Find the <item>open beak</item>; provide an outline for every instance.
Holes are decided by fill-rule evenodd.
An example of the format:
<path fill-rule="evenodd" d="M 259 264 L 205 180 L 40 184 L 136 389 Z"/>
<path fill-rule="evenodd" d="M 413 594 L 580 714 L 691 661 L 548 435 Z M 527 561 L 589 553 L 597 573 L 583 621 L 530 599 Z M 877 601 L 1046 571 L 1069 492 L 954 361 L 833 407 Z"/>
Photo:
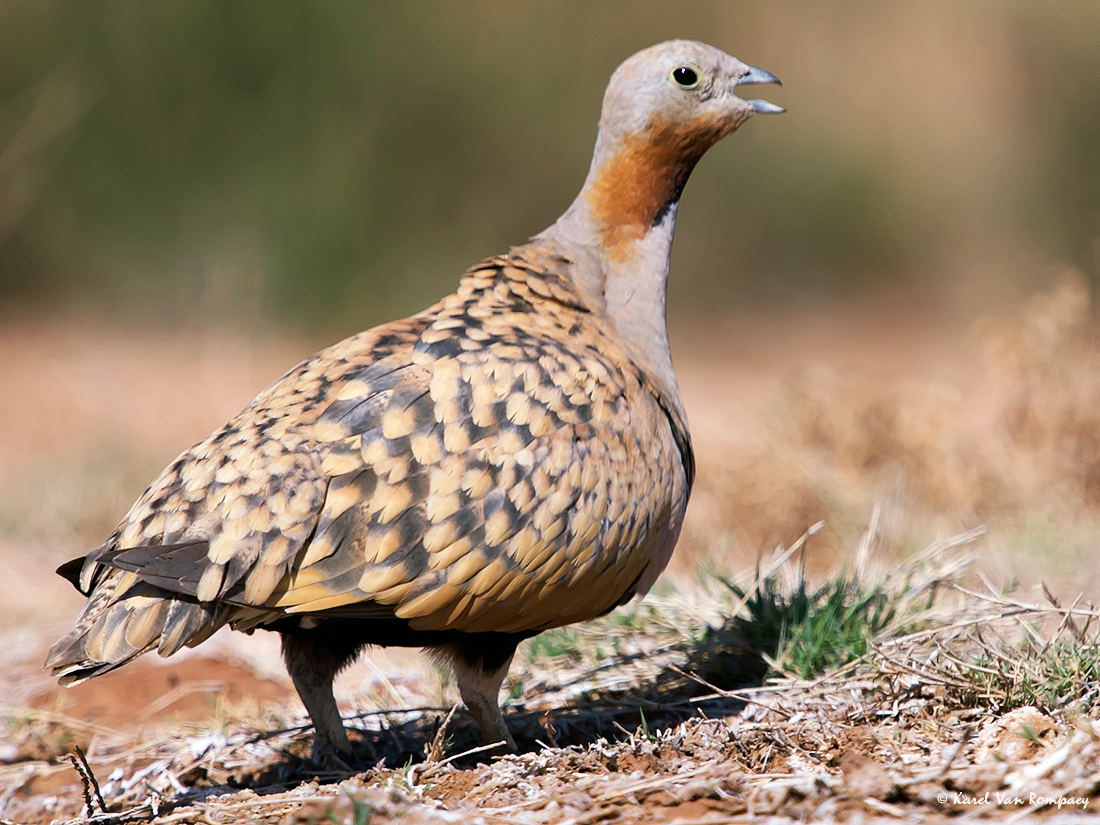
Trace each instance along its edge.
<path fill-rule="evenodd" d="M 746 73 L 739 78 L 735 85 L 749 85 L 772 84 L 782 86 L 781 81 L 772 73 L 758 67 L 746 67 Z M 763 114 L 777 114 L 785 112 L 785 108 L 764 100 L 756 99 L 746 99 L 746 103 L 753 107 L 754 113 Z"/>

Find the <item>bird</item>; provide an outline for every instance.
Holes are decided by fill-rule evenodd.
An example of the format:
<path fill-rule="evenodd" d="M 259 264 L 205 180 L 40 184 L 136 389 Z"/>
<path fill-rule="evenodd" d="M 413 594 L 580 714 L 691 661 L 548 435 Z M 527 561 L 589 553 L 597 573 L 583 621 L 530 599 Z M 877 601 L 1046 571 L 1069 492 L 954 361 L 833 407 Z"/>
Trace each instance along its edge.
<path fill-rule="evenodd" d="M 421 647 L 453 669 L 462 699 L 489 744 L 517 749 L 499 707 L 498 695 L 519 642 L 546 630 L 598 617 L 648 591 L 673 555 L 696 470 L 685 409 L 671 361 L 666 322 L 666 287 L 676 218 L 683 187 L 703 153 L 753 116 L 786 111 L 776 104 L 735 95 L 738 86 L 780 83 L 775 76 L 701 42 L 673 39 L 642 50 L 618 65 L 606 88 L 591 166 L 579 194 L 557 221 L 528 242 L 469 268 L 454 292 L 420 313 L 355 334 L 302 361 L 212 435 L 179 455 L 143 493 L 100 548 L 57 568 L 87 599 L 72 631 L 51 648 L 45 665 L 66 686 L 109 672 L 154 649 L 163 657 L 200 644 L 221 627 L 279 632 L 286 668 L 314 726 L 311 762 L 344 768 L 355 757 L 333 694 L 334 676 L 368 646 Z"/>

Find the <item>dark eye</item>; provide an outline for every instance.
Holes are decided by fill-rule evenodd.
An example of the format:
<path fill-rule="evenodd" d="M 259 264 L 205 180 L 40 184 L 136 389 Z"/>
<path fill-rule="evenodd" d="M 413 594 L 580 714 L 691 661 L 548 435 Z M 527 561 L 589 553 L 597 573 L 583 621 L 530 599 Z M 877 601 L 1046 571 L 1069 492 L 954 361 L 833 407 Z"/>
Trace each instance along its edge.
<path fill-rule="evenodd" d="M 671 72 L 671 78 L 676 85 L 685 89 L 692 89 L 698 86 L 699 82 L 699 74 L 697 70 L 690 66 L 682 66 L 675 69 Z"/>

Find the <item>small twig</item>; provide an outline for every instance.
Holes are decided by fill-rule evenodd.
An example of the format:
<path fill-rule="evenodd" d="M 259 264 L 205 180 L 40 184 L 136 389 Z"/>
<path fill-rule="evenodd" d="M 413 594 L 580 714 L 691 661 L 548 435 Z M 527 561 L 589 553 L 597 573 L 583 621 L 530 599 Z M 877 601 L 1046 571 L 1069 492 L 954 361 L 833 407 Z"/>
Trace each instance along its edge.
<path fill-rule="evenodd" d="M 674 664 L 670 664 L 669 668 L 680 675 L 694 681 L 712 691 L 715 697 L 733 698 L 746 703 L 756 704 L 768 710 L 775 712 L 784 718 L 789 718 L 791 714 L 780 708 L 766 704 L 755 699 L 746 691 L 733 691 L 722 689 L 710 683 L 692 672 L 682 670 Z M 704 699 L 713 697 L 696 697 Z"/>
<path fill-rule="evenodd" d="M 106 813 L 106 808 L 100 787 L 88 763 L 85 753 L 78 745 L 74 745 L 74 753 L 65 754 L 65 757 L 69 760 L 82 780 L 84 800 L 90 816 Z"/>
<path fill-rule="evenodd" d="M 872 809 L 898 819 L 903 818 L 906 814 L 905 809 L 899 806 L 880 801 L 872 797 L 865 797 L 862 802 Z"/>
<path fill-rule="evenodd" d="M 1083 641 L 1076 623 L 1072 619 L 1072 612 L 1067 612 L 1064 617 L 1057 630 L 1053 635 L 1051 639 L 1052 643 L 1058 639 L 1067 626 L 1070 627 L 1075 637 L 1079 641 Z M 1084 593 L 1079 593 L 1070 607 L 1071 611 L 1076 608 L 1083 598 Z M 1054 603 L 1056 607 L 1060 606 L 1055 599 Z M 1047 588 L 1044 582 L 1044 588 Z"/>
<path fill-rule="evenodd" d="M 784 668 L 782 664 L 773 657 L 760 650 L 759 655 L 773 672 L 783 678 L 790 682 L 795 683 L 802 681 L 797 675 Z"/>
<path fill-rule="evenodd" d="M 730 617 L 735 617 L 752 598 L 757 588 L 769 579 L 795 554 L 804 547 L 810 538 L 822 529 L 825 525 L 825 521 L 818 521 L 809 527 L 790 547 L 781 551 L 764 572 L 757 571 L 753 586 L 746 589 L 745 594 L 727 611 L 723 611 Z"/>
<path fill-rule="evenodd" d="M 1013 659 L 1006 655 L 993 645 L 985 641 L 978 628 L 976 638 L 968 634 L 966 638 L 976 643 L 980 650 L 1011 668 L 1016 675 L 1022 671 L 1036 681 L 1042 683 L 1048 678 L 1038 670 L 1030 666 L 1022 659 Z M 1005 676 L 1004 671 L 991 671 L 986 668 L 981 668 L 972 664 L 964 666 L 983 671 L 991 672 L 995 676 Z"/>
<path fill-rule="evenodd" d="M 975 625 L 987 625 L 991 620 L 1009 618 L 1024 614 L 1030 613 L 1030 609 L 1018 608 L 1010 611 L 993 615 L 983 614 L 974 616 L 948 624 L 936 626 L 901 636 L 882 640 L 876 643 L 876 647 L 881 648 L 889 647 L 896 648 L 932 637 L 945 635 L 953 631 L 960 631 Z M 951 585 L 957 589 L 963 590 L 956 585 Z"/>
<path fill-rule="evenodd" d="M 943 763 L 937 768 L 914 777 L 898 780 L 896 783 L 899 788 L 905 788 L 915 784 L 942 780 L 948 773 L 953 764 L 970 740 L 974 728 L 974 724 L 967 724 L 963 727 L 961 739 L 946 752 Z"/>
<path fill-rule="evenodd" d="M 371 717 L 378 717 L 387 718 L 392 715 L 403 714 L 413 715 L 434 712 L 439 713 L 447 711 L 447 707 L 429 706 L 421 707 L 389 709 L 358 712 L 341 718 L 345 720 L 357 719 L 361 720 Z M 314 728 L 312 722 L 299 725 L 282 728 L 261 732 L 245 740 L 242 744 L 254 744 L 286 734 L 303 732 Z"/>
<path fill-rule="evenodd" d="M 333 795 L 318 794 L 303 796 L 297 796 L 283 793 L 251 799 L 243 802 L 224 804 L 196 803 L 157 820 L 157 825 L 170 825 L 174 823 L 197 819 L 203 822 L 218 824 L 210 818 L 209 813 L 222 813 L 282 804 L 293 805 L 302 805 L 314 802 L 332 802 L 339 798 Z"/>
<path fill-rule="evenodd" d="M 1000 671 L 982 666 L 972 662 L 965 662 L 954 655 L 936 639 L 935 644 L 936 649 L 942 656 L 965 670 L 973 670 L 985 673 L 989 675 L 996 676 L 1002 675 Z"/>
<path fill-rule="evenodd" d="M 910 673 L 928 681 L 963 689 L 973 687 L 967 683 L 948 678 L 940 674 L 918 669 L 889 657 L 876 646 L 872 645 L 871 649 L 874 654 L 900 670 L 901 671 Z"/>
<path fill-rule="evenodd" d="M 864 581 L 872 547 L 879 534 L 881 513 L 880 503 L 875 502 L 869 524 L 858 545 L 854 570 L 855 579 L 860 582 Z"/>
<path fill-rule="evenodd" d="M 1100 609 L 1089 609 L 1077 607 L 1064 607 L 1042 606 L 1000 596 L 979 593 L 956 583 L 951 586 L 964 595 L 970 596 L 979 601 L 1016 609 L 1005 615 L 1017 615 L 1021 613 L 1039 613 L 1067 614 L 1084 618 L 1089 617 L 1100 618 Z"/>
<path fill-rule="evenodd" d="M 646 651 L 642 651 L 615 657 L 605 664 L 586 670 L 577 676 L 558 684 L 547 685 L 548 690 L 544 690 L 543 693 L 562 690 L 589 681 L 593 675 L 628 664 L 640 659 L 648 659 L 668 653 L 683 651 L 692 645 L 688 641 L 681 640 Z"/>
<path fill-rule="evenodd" d="M 604 803 L 656 788 L 666 788 L 671 785 L 684 782 L 689 779 L 714 770 L 714 764 L 705 764 L 693 769 L 679 772 L 675 775 L 661 774 L 626 784 L 618 788 L 613 788 L 593 800 L 598 803 Z"/>
<path fill-rule="evenodd" d="M 98 736 L 118 736 L 119 730 L 89 722 L 69 716 L 62 712 L 37 709 L 30 710 L 31 718 L 64 726 L 74 730 L 81 730 Z"/>
<path fill-rule="evenodd" d="M 915 557 L 913 561 L 924 561 L 934 558 L 945 551 L 971 543 L 986 534 L 986 529 L 983 525 L 961 533 L 932 543 Z"/>
<path fill-rule="evenodd" d="M 159 697 L 135 715 L 135 721 L 144 721 L 157 716 L 167 708 L 184 697 L 196 693 L 219 694 L 225 692 L 226 682 L 219 680 L 204 680 L 206 681 L 185 682 Z"/>
<path fill-rule="evenodd" d="M 935 776 L 936 779 L 941 779 L 946 776 L 955 760 L 969 742 L 974 728 L 973 724 L 966 724 L 963 729 L 961 737 L 959 741 L 946 755 L 943 764 Z"/>
<path fill-rule="evenodd" d="M 430 764 L 439 762 L 440 758 L 443 754 L 447 729 L 460 704 L 456 703 L 447 715 L 433 739 L 428 749 L 426 761 Z"/>
<path fill-rule="evenodd" d="M 497 742 L 473 748 L 446 758 L 430 765 L 422 773 L 420 777 L 421 781 L 435 773 L 440 768 L 460 758 L 482 752 L 498 748 L 507 744 L 502 740 Z"/>
<path fill-rule="evenodd" d="M 543 714 L 539 720 L 550 741 L 554 748 L 560 747 L 556 737 L 556 732 L 553 726 L 552 720 L 549 714 Z"/>
<path fill-rule="evenodd" d="M 612 725 L 616 728 L 622 733 L 628 737 L 628 739 L 633 739 L 633 734 L 629 731 L 622 725 L 616 720 L 612 720 Z"/>
<path fill-rule="evenodd" d="M 429 777 L 433 775 L 442 767 L 462 757 L 485 751 L 499 748 L 506 745 L 505 740 L 477 747 L 449 757 L 441 761 L 429 764 L 423 763 L 424 771 L 417 771 L 423 765 L 411 765 L 405 775 L 405 781 L 411 791 L 415 789 L 417 779 L 422 783 Z"/>

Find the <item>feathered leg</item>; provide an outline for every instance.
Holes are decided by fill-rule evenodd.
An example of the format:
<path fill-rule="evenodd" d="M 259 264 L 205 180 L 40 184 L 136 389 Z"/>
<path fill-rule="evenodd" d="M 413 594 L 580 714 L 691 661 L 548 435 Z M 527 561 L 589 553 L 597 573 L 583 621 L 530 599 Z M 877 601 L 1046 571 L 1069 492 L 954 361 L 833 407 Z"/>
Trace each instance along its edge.
<path fill-rule="evenodd" d="M 516 650 L 516 641 L 506 637 L 499 641 L 488 642 L 485 638 L 491 634 L 482 634 L 469 640 L 450 644 L 442 651 L 454 670 L 463 702 L 480 726 L 486 744 L 503 742 L 505 747 L 513 752 L 517 750 L 516 744 L 505 723 L 499 705 L 499 692 Z"/>
<path fill-rule="evenodd" d="M 342 771 L 350 769 L 345 760 L 353 759 L 353 753 L 333 693 L 334 676 L 354 657 L 354 652 L 336 651 L 306 634 L 282 633 L 283 654 L 290 677 L 314 725 L 315 735 L 310 761 L 319 766 Z"/>

